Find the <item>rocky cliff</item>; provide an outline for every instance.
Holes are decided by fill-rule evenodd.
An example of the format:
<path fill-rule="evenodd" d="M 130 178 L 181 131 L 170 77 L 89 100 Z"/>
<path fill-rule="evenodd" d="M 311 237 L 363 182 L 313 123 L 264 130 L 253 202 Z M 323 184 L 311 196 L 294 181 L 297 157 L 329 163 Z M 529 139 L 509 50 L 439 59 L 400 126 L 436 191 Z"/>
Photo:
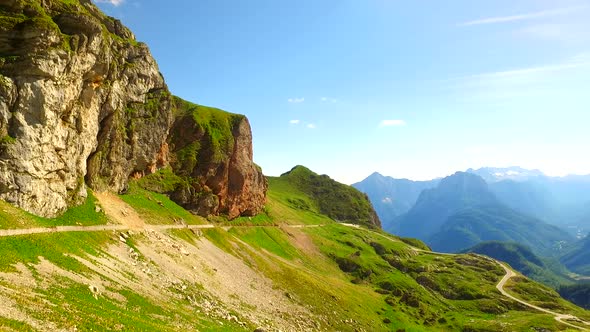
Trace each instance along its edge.
<path fill-rule="evenodd" d="M 190 185 L 172 196 L 187 207 L 208 206 L 194 211 L 204 214 L 226 213 L 232 216 L 257 213 L 264 203 L 266 184 L 261 172 L 253 163 L 250 128 L 244 116 L 232 124 L 231 131 L 220 133 L 215 126 L 186 126 L 186 110 L 179 110 L 183 105 L 170 94 L 156 63 L 145 44 L 137 42 L 133 34 L 117 20 L 104 15 L 88 0 L 71 1 L 55 0 L 0 0 L 0 198 L 35 214 L 48 217 L 57 215 L 86 198 L 86 185 L 96 190 L 125 191 L 130 177 L 140 177 L 170 166 Z M 178 164 L 175 153 L 169 153 L 169 144 L 180 149 L 174 130 L 183 130 L 183 136 L 192 138 L 195 155 L 193 168 Z M 226 149 L 215 149 L 211 141 L 226 141 Z M 194 118 L 199 117 L 199 109 L 194 109 Z"/>
<path fill-rule="evenodd" d="M 242 215 L 254 215 L 263 208 L 267 184 L 260 168 L 253 163 L 252 138 L 250 126 L 246 117 L 221 111 L 217 109 L 196 105 L 175 97 L 174 106 L 176 115 L 168 142 L 172 156 L 170 160 L 171 167 L 180 179 L 175 187 L 168 191 L 174 200 L 191 211 L 200 215 L 206 215 L 223 213 L 232 218 Z"/>

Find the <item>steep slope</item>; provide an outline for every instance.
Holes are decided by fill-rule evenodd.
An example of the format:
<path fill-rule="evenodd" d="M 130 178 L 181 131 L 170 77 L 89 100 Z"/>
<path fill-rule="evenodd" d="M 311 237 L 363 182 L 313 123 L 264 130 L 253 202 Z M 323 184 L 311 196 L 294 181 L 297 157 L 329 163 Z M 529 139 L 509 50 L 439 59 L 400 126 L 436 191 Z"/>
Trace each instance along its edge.
<path fill-rule="evenodd" d="M 384 176 L 378 173 L 374 173 L 360 182 L 352 184 L 353 187 L 367 194 L 370 200 L 383 224 L 383 229 L 389 229 L 395 218 L 402 214 L 406 213 L 416 202 L 421 192 L 425 189 L 429 189 L 434 187 L 438 184 L 439 180 L 423 181 L 413 181 L 405 179 L 395 179 L 391 177 Z"/>
<path fill-rule="evenodd" d="M 250 127 L 244 118 L 227 126 L 229 130 L 219 130 L 214 120 L 202 119 L 213 112 L 188 106 L 172 97 L 146 45 L 136 41 L 132 33 L 117 20 L 104 15 L 88 0 L 54 0 L 40 1 L 2 1 L 0 21 L 0 142 L 0 198 L 38 215 L 54 217 L 66 211 L 68 207 L 80 204 L 86 199 L 86 185 L 96 190 L 125 191 L 130 177 L 140 177 L 168 166 L 170 143 L 180 143 L 167 135 L 178 129 L 179 122 L 187 137 L 193 138 L 193 152 L 198 152 L 198 167 L 191 175 L 201 178 L 188 184 L 177 197 L 188 207 L 207 205 L 202 214 L 227 213 L 231 218 L 241 214 L 252 215 L 259 211 L 264 203 L 265 182 L 261 172 L 252 162 Z M 188 110 L 194 110 L 194 126 L 185 118 Z M 173 169 L 182 169 L 182 176 L 191 172 L 182 165 Z M 223 147 L 214 146 L 223 140 Z"/>
<path fill-rule="evenodd" d="M 516 242 L 531 247 L 536 252 L 545 256 L 552 256 L 559 252 L 563 245 L 574 240 L 569 234 L 555 226 L 547 224 L 539 220 L 517 212 L 499 204 L 465 208 L 448 217 L 438 232 L 431 236 L 427 243 L 431 245 L 433 249 L 446 252 L 457 252 L 468 248 L 478 243 L 491 240 Z"/>
<path fill-rule="evenodd" d="M 72 233 L 65 229 L 18 237 L 0 236 L 0 302 L 0 325 L 7 331 L 38 330 L 42 331 L 71 330 L 185 331 L 196 330 L 250 331 L 254 329 L 300 331 L 362 331 L 501 330 L 508 326 L 513 330 L 564 330 L 568 327 L 545 313 L 527 308 L 503 295 L 495 288 L 506 273 L 498 263 L 476 255 L 441 255 L 410 246 L 397 237 L 365 229 L 341 225 L 316 212 L 291 207 L 288 198 L 297 197 L 312 203 L 313 197 L 300 191 L 284 191 L 291 185 L 285 181 L 270 181 L 268 216 L 240 218 L 218 227 L 188 213 L 161 194 L 138 188 L 143 179 L 131 181 L 129 193 L 120 196 L 100 197 L 84 207 L 89 219 L 104 226 L 131 227 L 112 231 L 102 231 L 97 228 Z M 522 277 L 513 277 L 507 284 L 511 293 L 555 312 L 568 313 L 589 321 L 590 314 L 562 300 L 556 293 Z M 48 220 L 32 216 L 7 204 L 0 211 L 0 220 L 11 220 L 11 227 L 26 227 L 59 225 L 64 219 Z M 144 224 L 125 225 L 132 216 L 142 218 Z M 288 226 L 281 223 L 287 219 L 298 224 Z M 179 223 L 181 217 L 186 225 Z"/>
<path fill-rule="evenodd" d="M 367 196 L 354 188 L 337 182 L 333 180 L 326 175 L 319 175 L 302 166 L 297 166 L 288 172 L 283 174 L 278 178 L 269 180 L 290 186 L 294 191 L 299 191 L 309 197 L 311 201 L 302 199 L 295 199 L 289 202 L 293 207 L 304 210 L 316 209 L 320 213 L 326 215 L 335 220 L 341 222 L 348 222 L 363 225 L 372 228 L 381 228 L 381 222 L 373 208 Z"/>
<path fill-rule="evenodd" d="M 562 284 L 572 284 L 571 280 L 565 276 L 566 269 L 562 266 L 553 262 L 549 262 L 533 253 L 530 248 L 522 244 L 513 242 L 490 241 L 488 242 L 482 242 L 462 252 L 475 253 L 485 255 L 508 263 L 512 267 L 523 274 L 532 279 L 555 288 Z"/>
<path fill-rule="evenodd" d="M 567 251 L 560 259 L 563 264 L 572 271 L 583 275 L 590 276 L 590 235 L 585 238 L 580 240 L 572 245 Z"/>
<path fill-rule="evenodd" d="M 581 307 L 586 309 L 590 309 L 590 283 L 586 282 L 581 284 L 569 285 L 563 286 L 558 289 L 559 294 L 564 298 Z"/>
<path fill-rule="evenodd" d="M 496 203 L 496 199 L 488 189 L 487 184 L 480 177 L 468 173 L 458 172 L 453 175 L 443 179 L 436 188 L 424 190 L 420 195 L 417 202 L 406 214 L 399 217 L 395 222 L 394 226 L 390 230 L 402 236 L 415 237 L 423 240 L 427 239 L 439 230 L 449 216 L 460 210 L 473 206 L 487 205 Z"/>
<path fill-rule="evenodd" d="M 154 176 L 148 189 L 169 194 L 174 201 L 196 214 L 203 216 L 225 214 L 231 219 L 241 215 L 252 216 L 261 211 L 265 202 L 267 183 L 260 168 L 253 163 L 252 136 L 249 122 L 245 116 L 226 112 L 217 109 L 194 104 L 174 96 L 173 102 L 175 118 L 167 142 L 170 166 L 173 174 L 162 172 Z M 161 186 L 162 182 L 168 186 Z"/>

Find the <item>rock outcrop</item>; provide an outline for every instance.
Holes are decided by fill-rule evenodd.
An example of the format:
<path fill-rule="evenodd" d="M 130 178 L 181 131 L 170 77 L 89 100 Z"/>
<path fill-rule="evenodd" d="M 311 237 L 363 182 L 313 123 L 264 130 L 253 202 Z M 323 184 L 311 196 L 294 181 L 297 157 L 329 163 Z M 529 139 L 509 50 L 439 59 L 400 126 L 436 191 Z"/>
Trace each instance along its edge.
<path fill-rule="evenodd" d="M 71 206 L 82 202 L 86 196 L 86 185 L 97 190 L 125 191 L 130 176 L 144 176 L 169 165 L 168 142 L 170 130 L 175 121 L 174 116 L 175 100 L 168 90 L 156 63 L 145 44 L 137 42 L 132 33 L 117 20 L 104 15 L 88 0 L 74 2 L 55 0 L 34 1 L 0 0 L 0 156 L 0 198 L 38 215 L 49 217 L 58 215 Z M 199 158 L 197 164 L 200 187 L 194 187 L 190 197 L 191 204 L 216 206 L 207 202 L 216 197 L 218 204 L 210 213 L 227 213 L 231 216 L 257 213 L 264 203 L 265 182 L 260 172 L 253 172 L 251 138 L 247 121 L 243 117 L 242 124 L 235 127 L 231 137 L 223 137 L 237 149 L 221 152 L 228 153 L 223 166 L 206 164 Z M 192 135 L 199 144 L 199 137 L 208 137 L 215 128 L 203 128 L 202 133 Z"/>
<path fill-rule="evenodd" d="M 247 118 L 241 115 L 232 114 L 216 109 L 197 105 L 175 98 L 175 113 L 178 114 L 172 127 L 168 142 L 171 152 L 171 165 L 176 175 L 183 179 L 171 193 L 172 199 L 197 214 L 204 216 L 221 213 L 233 218 L 242 215 L 254 215 L 263 208 L 267 184 L 261 170 L 253 163 L 252 140 L 251 130 Z"/>

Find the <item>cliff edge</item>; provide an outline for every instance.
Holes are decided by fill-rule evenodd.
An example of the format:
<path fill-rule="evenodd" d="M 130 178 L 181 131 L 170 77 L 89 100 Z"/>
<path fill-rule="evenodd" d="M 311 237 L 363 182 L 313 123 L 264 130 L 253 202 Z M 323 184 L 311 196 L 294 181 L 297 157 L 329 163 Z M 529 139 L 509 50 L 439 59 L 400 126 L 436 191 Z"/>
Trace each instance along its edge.
<path fill-rule="evenodd" d="M 0 198 L 40 216 L 53 217 L 84 201 L 88 186 L 94 190 L 124 192 L 131 177 L 141 177 L 170 167 L 190 185 L 171 194 L 180 204 L 202 215 L 224 213 L 232 217 L 257 214 L 265 202 L 266 184 L 261 172 L 253 163 L 250 128 L 246 117 L 236 116 L 241 121 L 232 122 L 231 131 L 220 133 L 215 126 L 185 126 L 187 111 L 182 109 L 186 103 L 171 95 L 147 46 L 137 41 L 132 33 L 117 20 L 103 14 L 89 0 L 69 1 L 54 0 L 36 1 L 0 0 Z M 196 153 L 192 169 L 178 163 L 176 152 L 181 149 L 175 131 L 182 129 L 190 139 Z M 227 143 L 227 149 L 216 149 L 211 144 L 212 138 Z M 198 119 L 200 109 L 195 105 L 192 116 Z M 216 109 L 215 114 L 229 114 Z M 199 209 L 193 206 L 208 206 Z"/>

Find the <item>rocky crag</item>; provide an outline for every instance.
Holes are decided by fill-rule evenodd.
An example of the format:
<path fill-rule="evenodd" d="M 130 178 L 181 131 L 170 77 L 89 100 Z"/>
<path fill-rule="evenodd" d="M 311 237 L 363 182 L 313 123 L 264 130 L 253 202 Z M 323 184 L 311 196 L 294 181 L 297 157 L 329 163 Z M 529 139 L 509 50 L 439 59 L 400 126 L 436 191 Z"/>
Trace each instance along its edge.
<path fill-rule="evenodd" d="M 48 217 L 56 216 L 85 199 L 88 188 L 124 192 L 131 177 L 139 178 L 168 168 L 177 180 L 167 191 L 178 203 L 201 215 L 227 214 L 230 218 L 258 213 L 264 204 L 267 185 L 261 171 L 252 161 L 251 131 L 246 117 L 191 104 L 171 95 L 157 66 L 146 45 L 136 41 L 133 34 L 117 20 L 104 15 L 88 0 L 0 0 L 0 198 L 38 215 Z"/>

